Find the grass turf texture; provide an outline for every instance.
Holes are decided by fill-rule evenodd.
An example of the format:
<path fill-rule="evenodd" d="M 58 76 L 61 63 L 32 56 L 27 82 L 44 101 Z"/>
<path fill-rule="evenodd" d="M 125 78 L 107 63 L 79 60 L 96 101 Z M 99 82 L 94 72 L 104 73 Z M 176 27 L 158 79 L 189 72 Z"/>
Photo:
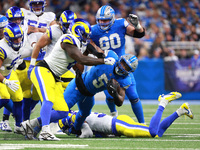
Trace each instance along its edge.
<path fill-rule="evenodd" d="M 162 149 L 171 150 L 169 149 L 175 150 L 173 149 L 182 150 L 191 150 L 196 149 L 194 150 L 200 149 L 200 110 L 199 112 L 200 105 L 189 105 L 194 114 L 194 119 L 192 120 L 186 116 L 182 116 L 175 121 L 165 133 L 162 138 L 128 138 L 124 137 L 116 138 L 101 138 L 79 139 L 74 136 L 60 135 L 55 135 L 61 139 L 61 141 L 32 141 L 26 140 L 23 136 L 12 133 L 14 132 L 9 133 L 0 131 L 0 150 L 17 149 L 32 149 L 30 150 L 39 149 L 55 149 L 53 150 L 60 149 L 77 149 L 84 150 L 88 149 L 93 150 L 99 149 L 104 150 L 115 150 L 119 149 L 123 150 L 140 149 L 155 149 L 157 150 Z M 157 109 L 157 105 L 143 105 L 145 120 L 148 125 L 152 116 L 153 116 Z M 118 108 L 117 107 L 119 114 L 126 114 L 132 117 L 136 120 L 135 116 L 132 112 L 130 105 L 124 105 Z M 173 105 L 173 102 L 167 106 L 163 114 L 162 118 L 166 117 L 175 111 L 181 105 Z M 106 105 L 94 105 L 93 111 L 106 113 L 110 114 Z M 36 109 L 30 118 L 34 118 L 39 116 L 40 105 L 37 105 Z M 10 117 L 10 124 L 13 130 L 14 126 L 14 121 L 12 117 Z M 0 111 L 0 119 L 2 118 L 3 110 L 2 108 Z M 73 110 L 78 109 L 75 106 Z"/>

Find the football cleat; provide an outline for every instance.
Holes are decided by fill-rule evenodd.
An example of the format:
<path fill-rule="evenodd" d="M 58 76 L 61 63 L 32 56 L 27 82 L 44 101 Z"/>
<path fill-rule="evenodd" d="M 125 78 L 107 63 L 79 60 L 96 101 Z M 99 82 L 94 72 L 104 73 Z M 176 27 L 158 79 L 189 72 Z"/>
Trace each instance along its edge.
<path fill-rule="evenodd" d="M 114 117 L 117 116 L 118 116 L 118 111 L 113 111 L 115 112 L 110 112 L 110 116 Z"/>
<path fill-rule="evenodd" d="M 22 121 L 21 125 L 25 132 L 25 136 L 30 140 L 35 139 L 34 134 L 34 130 L 32 126 L 31 125 L 29 120 L 27 120 L 23 122 Z"/>
<path fill-rule="evenodd" d="M 2 131 L 11 132 L 12 132 L 12 128 L 10 127 L 9 122 L 10 121 L 7 120 L 0 122 L 0 128 Z"/>
<path fill-rule="evenodd" d="M 180 108 L 186 113 L 183 113 L 189 117 L 189 118 L 193 119 L 194 117 L 194 116 L 190 108 L 188 103 L 183 103 L 185 104 L 182 104 Z"/>
<path fill-rule="evenodd" d="M 25 137 L 25 132 L 23 128 L 24 127 L 21 127 L 15 126 L 14 131 L 14 133 L 24 135 Z"/>
<path fill-rule="evenodd" d="M 165 95 L 163 94 L 159 96 L 158 101 L 164 100 L 168 100 L 166 101 L 170 102 L 179 98 L 183 95 L 182 94 L 178 92 L 171 92 Z"/>
<path fill-rule="evenodd" d="M 60 139 L 56 137 L 53 133 L 45 131 L 41 131 L 38 138 L 40 141 L 46 140 L 51 141 L 60 141 Z"/>

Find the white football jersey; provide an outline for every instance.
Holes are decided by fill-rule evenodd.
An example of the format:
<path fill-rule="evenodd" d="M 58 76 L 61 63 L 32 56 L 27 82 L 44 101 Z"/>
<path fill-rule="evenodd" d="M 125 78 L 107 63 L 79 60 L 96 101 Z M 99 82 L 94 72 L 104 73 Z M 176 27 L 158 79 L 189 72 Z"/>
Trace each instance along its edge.
<path fill-rule="evenodd" d="M 55 45 L 58 40 L 63 34 L 63 32 L 61 28 L 60 29 L 60 25 L 56 24 L 57 25 L 53 25 L 48 28 L 46 32 L 48 36 L 51 40 L 51 42 L 48 46 L 47 44 L 47 48 L 45 56 L 46 57 L 50 54 Z"/>
<path fill-rule="evenodd" d="M 89 124 L 89 126 L 93 132 L 94 131 L 101 132 L 105 134 L 112 134 L 112 121 L 113 117 L 102 113 L 99 113 L 91 112 L 91 114 L 87 117 L 85 121 Z"/>
<path fill-rule="evenodd" d="M 1 41 L 0 39 L 0 58 L 3 59 L 3 63 L 0 69 L 0 73 L 4 76 L 8 76 L 11 72 L 16 63 L 18 62 L 21 57 L 21 51 L 22 53 L 21 48 L 19 51 L 15 51 L 12 49 L 13 48 L 9 46 L 5 40 L 5 39 L 4 37 Z"/>
<path fill-rule="evenodd" d="M 70 57 L 64 49 L 62 49 L 61 44 L 62 41 L 68 43 L 78 46 L 76 47 L 81 50 L 81 45 L 80 41 L 76 37 L 71 34 L 65 34 L 61 36 L 55 45 L 51 53 L 45 58 L 43 59 L 46 61 L 50 68 L 56 76 L 60 76 L 62 75 L 70 69 L 76 62 L 75 60 Z"/>
<path fill-rule="evenodd" d="M 23 18 L 27 21 L 28 25 L 33 26 L 39 28 L 46 28 L 50 26 L 50 23 L 56 19 L 56 15 L 52 12 L 43 12 L 43 14 L 39 16 L 37 16 L 32 12 L 29 10 L 22 8 L 22 10 L 24 13 L 25 18 Z"/>
<path fill-rule="evenodd" d="M 33 26 L 39 28 L 47 28 L 51 25 L 49 24 L 56 19 L 56 15 L 52 12 L 44 12 L 41 16 L 37 16 L 32 12 L 29 10 L 22 8 L 22 10 L 24 13 L 24 20 L 26 23 L 28 27 L 28 25 Z M 31 46 L 31 45 L 33 42 L 37 42 L 39 38 L 44 34 L 42 33 L 37 32 L 35 33 L 31 33 L 31 34 L 27 36 L 27 41 L 25 45 L 24 47 L 23 45 L 23 52 L 22 57 L 25 58 L 30 57 L 32 53 L 33 49 Z"/>

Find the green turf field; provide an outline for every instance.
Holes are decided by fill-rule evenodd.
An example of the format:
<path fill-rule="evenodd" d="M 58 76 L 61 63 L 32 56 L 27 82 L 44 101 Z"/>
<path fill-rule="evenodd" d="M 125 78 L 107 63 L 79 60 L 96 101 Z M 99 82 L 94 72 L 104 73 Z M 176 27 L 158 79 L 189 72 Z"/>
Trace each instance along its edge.
<path fill-rule="evenodd" d="M 143 149 L 141 150 L 149 149 L 162 150 L 160 149 L 173 150 L 191 150 L 196 149 L 194 150 L 200 149 L 200 105 L 190 105 L 191 108 L 194 114 L 194 119 L 192 120 L 189 118 L 184 116 L 177 119 L 174 123 L 166 132 L 162 138 L 128 138 L 124 137 L 116 138 L 100 138 L 80 139 L 73 136 L 61 135 L 57 135 L 57 137 L 61 138 L 61 141 L 33 141 L 25 140 L 23 136 L 12 133 L 8 133 L 0 131 L 0 150 L 17 149 L 32 149 L 30 150 L 37 149 L 63 149 L 63 150 L 67 149 L 84 150 L 88 149 L 93 150 L 99 149 L 104 150 L 114 150 L 118 149 L 122 150 Z M 143 105 L 144 112 L 146 123 L 149 125 L 150 120 L 157 108 L 157 105 Z M 135 119 L 131 109 L 130 105 L 123 105 L 122 107 L 118 108 L 119 114 L 127 114 Z M 180 105 L 173 105 L 173 101 L 172 104 L 169 104 L 164 111 L 163 118 L 174 112 Z M 108 109 L 106 105 L 97 105 L 93 107 L 93 111 L 108 113 Z M 39 113 L 40 106 L 38 105 L 35 111 L 30 118 L 38 117 Z M 10 120 L 12 128 L 13 127 L 14 121 L 12 116 Z M 2 118 L 2 114 L 3 110 L 1 108 L 0 113 L 0 121 Z"/>

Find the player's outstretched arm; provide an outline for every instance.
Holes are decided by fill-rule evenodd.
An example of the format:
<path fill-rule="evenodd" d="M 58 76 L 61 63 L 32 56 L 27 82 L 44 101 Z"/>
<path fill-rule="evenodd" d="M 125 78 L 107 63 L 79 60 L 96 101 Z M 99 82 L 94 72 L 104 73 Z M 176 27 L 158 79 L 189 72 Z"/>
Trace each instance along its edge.
<path fill-rule="evenodd" d="M 84 56 L 78 48 L 74 45 L 69 44 L 65 43 L 61 43 L 61 46 L 67 53 L 71 58 L 77 61 L 77 63 L 79 63 L 83 65 L 86 65 L 91 66 L 100 64 L 104 64 L 107 63 L 103 61 L 106 59 L 99 58 L 101 59 L 93 58 L 88 56 Z"/>

